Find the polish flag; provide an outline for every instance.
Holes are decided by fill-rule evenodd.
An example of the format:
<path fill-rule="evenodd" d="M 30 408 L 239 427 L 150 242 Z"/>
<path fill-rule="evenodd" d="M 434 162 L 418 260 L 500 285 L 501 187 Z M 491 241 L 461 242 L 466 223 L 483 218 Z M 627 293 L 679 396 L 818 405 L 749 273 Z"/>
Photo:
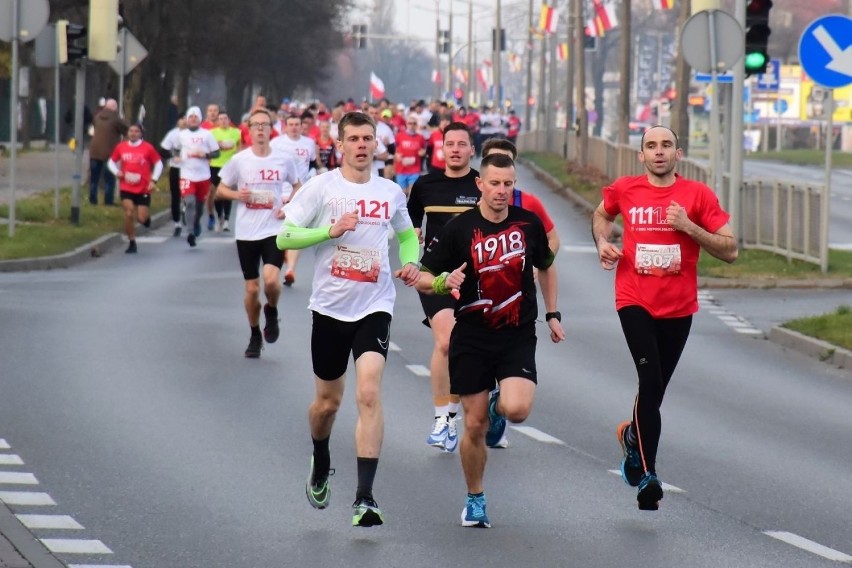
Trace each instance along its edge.
<path fill-rule="evenodd" d="M 492 65 L 490 60 L 484 60 L 482 66 L 478 69 L 477 73 L 477 77 L 479 81 L 480 85 L 483 90 L 487 90 L 491 87 L 491 83 Z"/>
<path fill-rule="evenodd" d="M 455 67 L 455 75 L 456 81 L 460 84 L 467 84 L 468 78 L 468 74 L 463 70 L 459 67 Z"/>
<path fill-rule="evenodd" d="M 567 43 L 560 43 L 557 47 L 557 57 L 558 61 L 564 61 L 568 59 L 569 48 Z"/>
<path fill-rule="evenodd" d="M 539 24 L 539 29 L 547 33 L 553 34 L 556 32 L 557 14 L 554 7 L 544 4 L 541 8 Z"/>
<path fill-rule="evenodd" d="M 598 21 L 597 24 L 604 32 L 614 28 L 617 24 L 616 10 L 612 4 L 604 5 L 601 0 L 594 0 L 595 19 Z"/>
<path fill-rule="evenodd" d="M 438 84 L 442 83 L 443 80 L 440 71 L 436 69 L 433 69 L 432 72 L 431 79 L 432 83 Z"/>
<path fill-rule="evenodd" d="M 373 99 L 382 99 L 385 95 L 385 87 L 383 81 L 373 72 L 371 72 L 370 77 L 370 94 Z"/>
<path fill-rule="evenodd" d="M 674 0 L 652 0 L 652 4 L 655 10 L 666 10 L 674 8 Z"/>

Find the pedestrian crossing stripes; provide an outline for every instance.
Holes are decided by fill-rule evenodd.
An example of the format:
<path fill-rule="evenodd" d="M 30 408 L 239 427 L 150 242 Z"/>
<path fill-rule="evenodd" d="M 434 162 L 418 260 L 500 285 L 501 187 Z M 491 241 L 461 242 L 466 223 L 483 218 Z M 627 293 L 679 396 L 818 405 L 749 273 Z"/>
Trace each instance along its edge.
<path fill-rule="evenodd" d="M 113 554 L 111 550 L 99 540 L 93 539 L 73 539 L 46 538 L 40 540 L 52 553 L 83 554 Z"/>
<path fill-rule="evenodd" d="M 56 505 L 55 501 L 46 493 L 40 492 L 18 491 L 0 491 L 0 501 L 8 505 L 46 506 Z"/>
<path fill-rule="evenodd" d="M 17 514 L 16 516 L 21 522 L 25 526 L 30 529 L 61 529 L 72 530 L 83 529 L 84 527 L 71 517 L 67 515 L 48 515 L 26 514 Z"/>
<path fill-rule="evenodd" d="M 16 472 L 4 472 L 0 471 L 0 484 L 9 484 L 32 485 L 37 485 L 38 481 L 32 473 Z"/>
<path fill-rule="evenodd" d="M 723 307 L 711 294 L 702 290 L 698 292 L 698 299 L 700 307 L 716 317 L 739 334 L 765 337 L 764 332 L 754 327 L 752 324 L 742 317 L 732 313 Z"/>
<path fill-rule="evenodd" d="M 852 563 L 852 556 L 848 555 L 792 533 L 781 531 L 763 531 L 766 535 L 781 541 L 835 562 Z"/>

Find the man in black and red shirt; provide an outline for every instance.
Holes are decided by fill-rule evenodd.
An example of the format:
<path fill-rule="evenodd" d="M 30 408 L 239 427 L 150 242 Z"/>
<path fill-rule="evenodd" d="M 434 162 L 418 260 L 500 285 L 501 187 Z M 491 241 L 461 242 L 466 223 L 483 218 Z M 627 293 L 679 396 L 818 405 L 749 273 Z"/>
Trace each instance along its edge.
<path fill-rule="evenodd" d="M 487 453 L 486 444 L 496 442 L 502 436 L 507 420 L 518 424 L 526 419 L 532 407 L 537 379 L 535 359 L 536 338 L 535 323 L 538 313 L 533 266 L 539 269 L 538 277 L 547 313 L 545 318 L 552 342 L 562 341 L 565 336 L 557 306 L 557 276 L 544 228 L 539 218 L 533 213 L 511 205 L 516 175 L 513 160 L 504 154 L 493 154 L 483 159 L 476 183 L 483 195 L 479 206 L 452 219 L 430 243 L 421 261 L 421 277 L 417 284 L 418 291 L 445 294 L 457 292 L 459 298 L 455 309 L 456 323 L 450 339 L 449 360 L 451 391 L 461 396 L 466 428 L 459 448 L 468 491 L 466 506 L 462 513 L 462 526 L 490 528 L 483 488 L 483 478 Z M 496 380 L 500 387 L 489 394 Z"/>

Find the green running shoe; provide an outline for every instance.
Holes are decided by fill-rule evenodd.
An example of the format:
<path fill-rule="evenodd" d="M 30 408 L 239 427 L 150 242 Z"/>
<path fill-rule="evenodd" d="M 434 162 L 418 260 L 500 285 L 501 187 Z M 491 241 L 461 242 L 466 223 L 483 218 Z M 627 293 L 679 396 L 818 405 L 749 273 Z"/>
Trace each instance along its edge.
<path fill-rule="evenodd" d="M 323 480 L 319 481 L 315 480 L 314 461 L 312 455 L 311 459 L 310 472 L 306 485 L 306 492 L 307 498 L 312 507 L 319 509 L 323 509 L 327 507 L 330 499 L 330 486 L 328 478 L 335 473 L 332 468 Z"/>

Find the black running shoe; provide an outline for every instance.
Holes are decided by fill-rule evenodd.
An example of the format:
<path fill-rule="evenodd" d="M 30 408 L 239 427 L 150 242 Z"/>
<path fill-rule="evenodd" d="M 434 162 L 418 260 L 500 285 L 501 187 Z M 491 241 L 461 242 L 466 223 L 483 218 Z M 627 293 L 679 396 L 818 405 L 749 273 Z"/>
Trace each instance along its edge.
<path fill-rule="evenodd" d="M 266 342 L 271 344 L 276 342 L 279 337 L 280 331 L 278 313 L 277 307 L 273 307 L 267 304 L 265 304 L 263 308 L 266 323 L 263 331 L 263 335 Z"/>
<path fill-rule="evenodd" d="M 263 347 L 263 340 L 261 336 L 255 336 L 251 336 L 249 344 L 245 351 L 245 357 L 250 358 L 259 358 Z"/>
<path fill-rule="evenodd" d="M 151 224 L 151 220 L 150 216 L 144 220 L 141 224 L 146 228 L 150 228 Z"/>
<path fill-rule="evenodd" d="M 625 421 L 620 423 L 617 429 L 617 438 L 621 446 L 623 454 L 623 458 L 621 464 L 621 471 L 622 479 L 629 485 L 633 487 L 637 487 L 645 473 L 638 447 L 629 443 L 628 436 L 628 430 L 630 426 L 630 421 Z"/>
<path fill-rule="evenodd" d="M 196 237 L 194 234 L 190 233 L 187 237 L 187 243 L 188 241 L 190 247 L 195 247 L 197 243 L 196 242 Z"/>
<path fill-rule="evenodd" d="M 129 243 L 128 247 L 125 252 L 125 253 L 130 254 L 137 253 L 137 245 L 135 240 L 130 240 Z"/>
<path fill-rule="evenodd" d="M 637 495 L 638 507 L 641 510 L 658 510 L 659 506 L 659 502 L 663 497 L 663 489 L 661 484 L 655 474 L 649 472 L 644 475 L 640 481 Z"/>
<path fill-rule="evenodd" d="M 173 233 L 174 238 L 175 237 L 179 237 L 181 236 L 182 228 L 181 226 L 175 226 Z"/>

